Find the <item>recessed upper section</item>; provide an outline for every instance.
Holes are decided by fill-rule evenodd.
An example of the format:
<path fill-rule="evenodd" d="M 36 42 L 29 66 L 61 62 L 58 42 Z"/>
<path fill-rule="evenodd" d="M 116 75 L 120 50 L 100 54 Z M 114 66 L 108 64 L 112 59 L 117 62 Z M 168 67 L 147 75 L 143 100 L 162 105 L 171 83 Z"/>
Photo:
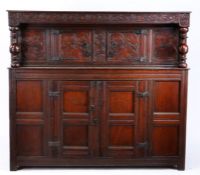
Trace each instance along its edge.
<path fill-rule="evenodd" d="M 189 12 L 66 12 L 22 11 L 9 11 L 9 22 L 11 33 L 11 42 L 10 51 L 12 55 L 12 67 L 29 66 L 52 66 L 56 65 L 65 66 L 105 66 L 125 65 L 134 66 L 153 66 L 188 67 L 185 61 L 188 48 L 186 42 L 187 34 L 189 23 Z"/>

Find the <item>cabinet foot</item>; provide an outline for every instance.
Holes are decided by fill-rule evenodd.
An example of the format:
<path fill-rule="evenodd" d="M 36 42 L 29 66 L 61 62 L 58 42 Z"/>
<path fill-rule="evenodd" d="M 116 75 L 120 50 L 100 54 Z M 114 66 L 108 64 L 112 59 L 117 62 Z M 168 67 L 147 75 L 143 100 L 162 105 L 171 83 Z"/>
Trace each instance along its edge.
<path fill-rule="evenodd" d="M 17 165 L 12 165 L 11 163 L 10 167 L 10 171 L 17 171 L 20 167 Z"/>

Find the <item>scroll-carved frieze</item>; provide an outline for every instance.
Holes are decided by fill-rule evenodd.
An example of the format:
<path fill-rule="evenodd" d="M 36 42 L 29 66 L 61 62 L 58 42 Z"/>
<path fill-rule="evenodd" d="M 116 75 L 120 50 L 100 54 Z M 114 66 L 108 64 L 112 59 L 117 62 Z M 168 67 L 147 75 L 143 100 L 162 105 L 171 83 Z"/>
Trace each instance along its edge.
<path fill-rule="evenodd" d="M 171 12 L 159 13 L 148 12 L 144 13 L 130 12 L 125 13 L 111 12 L 48 12 L 50 13 L 44 12 L 22 12 L 13 11 L 9 12 L 9 21 L 10 25 L 18 25 L 21 23 L 58 23 L 73 24 L 77 23 L 82 24 L 151 24 L 177 24 L 182 27 L 188 27 L 189 25 L 189 13 L 175 13 Z"/>
<path fill-rule="evenodd" d="M 179 67 L 184 68 L 188 67 L 187 66 L 186 59 L 186 55 L 188 51 L 187 40 L 187 36 L 188 28 L 184 27 L 183 27 L 179 29 L 180 35 L 179 51 Z"/>
<path fill-rule="evenodd" d="M 10 47 L 11 59 L 11 67 L 19 67 L 20 65 L 20 52 L 21 50 L 19 42 L 19 27 L 10 27 L 11 35 L 11 43 Z"/>

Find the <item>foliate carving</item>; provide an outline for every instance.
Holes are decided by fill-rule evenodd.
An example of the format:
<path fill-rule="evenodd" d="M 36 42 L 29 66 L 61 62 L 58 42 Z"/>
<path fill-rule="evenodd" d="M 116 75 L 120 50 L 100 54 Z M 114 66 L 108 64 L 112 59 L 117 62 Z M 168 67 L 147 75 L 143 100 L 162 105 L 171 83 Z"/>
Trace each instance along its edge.
<path fill-rule="evenodd" d="M 186 59 L 186 55 L 188 51 L 187 40 L 187 36 L 188 28 L 184 27 L 181 27 L 179 30 L 180 34 L 180 38 L 179 49 L 179 67 L 184 68 L 188 67 L 187 66 Z"/>
<path fill-rule="evenodd" d="M 144 53 L 145 46 L 144 48 L 140 48 L 146 44 L 145 41 L 144 37 L 141 30 L 134 30 L 132 31 L 112 31 L 108 33 L 107 40 L 107 59 L 110 61 L 126 61 L 124 60 L 131 61 L 141 61 L 139 62 L 145 61 Z M 139 59 L 139 60 L 137 59 L 142 57 L 144 57 L 143 59 Z"/>
<path fill-rule="evenodd" d="M 19 58 L 20 50 L 21 50 L 19 45 L 18 36 L 19 28 L 17 27 L 10 27 L 11 35 L 11 43 L 10 47 L 11 59 L 11 67 L 19 67 L 20 65 L 20 56 Z"/>

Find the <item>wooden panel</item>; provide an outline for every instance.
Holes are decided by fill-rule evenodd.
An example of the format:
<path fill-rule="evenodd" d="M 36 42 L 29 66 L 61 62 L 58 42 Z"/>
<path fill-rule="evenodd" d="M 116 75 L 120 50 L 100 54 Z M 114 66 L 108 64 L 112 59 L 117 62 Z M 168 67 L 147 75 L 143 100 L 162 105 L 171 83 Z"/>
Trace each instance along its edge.
<path fill-rule="evenodd" d="M 88 105 L 89 101 L 88 96 L 88 92 L 86 91 L 69 91 L 71 90 L 64 92 L 64 97 L 63 101 L 64 105 L 63 103 L 64 112 L 79 112 L 83 113 L 83 112 L 87 113 L 88 111 Z"/>
<path fill-rule="evenodd" d="M 42 28 L 33 27 L 31 28 L 25 28 L 25 29 L 22 33 L 22 50 L 24 58 L 23 60 L 25 64 L 33 62 L 40 62 L 45 60 L 46 58 L 46 47 L 45 43 L 46 39 L 45 30 Z"/>
<path fill-rule="evenodd" d="M 66 126 L 68 125 L 64 126 L 63 131 L 63 145 L 66 146 L 88 146 L 88 128 L 87 124 L 86 126 Z"/>
<path fill-rule="evenodd" d="M 38 125 L 17 125 L 16 131 L 17 137 L 16 135 L 17 147 L 17 155 L 20 156 L 42 156 L 43 154 L 43 142 L 44 138 L 43 135 L 43 131 L 42 126 Z"/>
<path fill-rule="evenodd" d="M 152 155 L 155 156 L 174 156 L 178 155 L 179 137 L 179 131 L 178 126 L 174 125 L 176 126 L 157 126 L 153 128 L 152 137 Z"/>
<path fill-rule="evenodd" d="M 173 64 L 178 63 L 178 41 L 179 43 L 178 31 L 176 28 L 170 27 L 172 28 L 158 28 L 153 30 L 153 54 L 152 56 L 153 62 L 163 64 Z"/>
<path fill-rule="evenodd" d="M 132 126 L 125 126 L 121 125 L 123 126 L 110 126 L 110 144 L 108 145 L 113 146 L 133 146 L 134 142 L 134 127 Z"/>
<path fill-rule="evenodd" d="M 114 91 L 110 92 L 110 101 L 109 106 L 110 104 L 110 112 L 113 113 L 134 113 L 134 100 L 133 102 L 134 97 L 134 93 L 132 92 L 121 92 Z"/>
<path fill-rule="evenodd" d="M 43 110 L 43 91 L 42 82 L 40 81 L 17 81 L 17 88 L 16 92 L 17 100 L 17 111 L 20 112 L 42 112 Z"/>
<path fill-rule="evenodd" d="M 180 108 L 180 83 L 177 81 L 156 81 L 154 85 L 154 92 L 155 96 L 154 107 L 154 112 L 179 112 Z"/>

